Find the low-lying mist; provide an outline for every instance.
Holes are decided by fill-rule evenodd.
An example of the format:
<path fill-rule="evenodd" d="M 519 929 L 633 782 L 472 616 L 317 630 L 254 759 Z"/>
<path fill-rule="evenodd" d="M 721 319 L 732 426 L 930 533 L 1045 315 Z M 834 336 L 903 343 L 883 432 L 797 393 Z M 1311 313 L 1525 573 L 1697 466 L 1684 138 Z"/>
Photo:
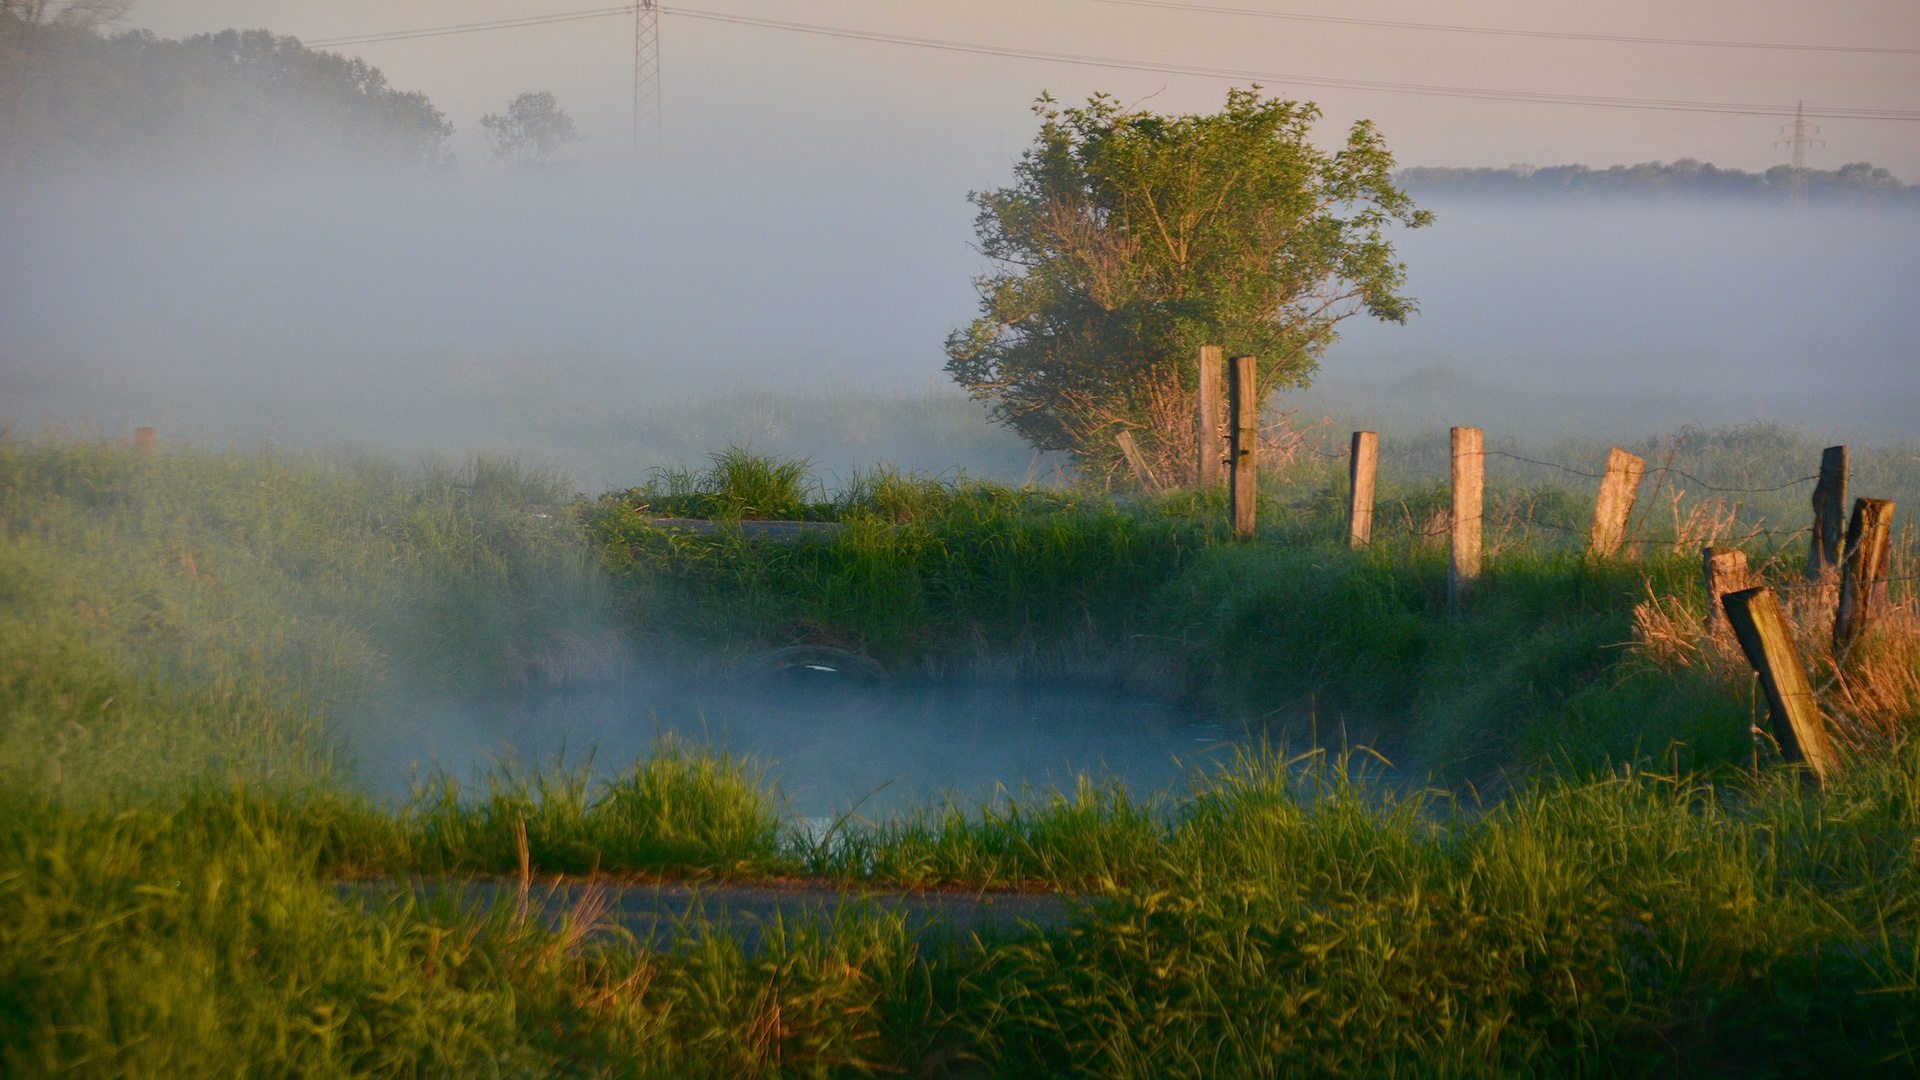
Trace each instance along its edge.
<path fill-rule="evenodd" d="M 928 178 L 803 171 L 785 176 L 662 172 L 635 181 L 580 174 L 391 182 L 240 180 L 19 187 L 0 197 L 0 382 L 5 420 L 30 428 L 49 412 L 67 424 L 159 426 L 165 434 L 314 445 L 346 441 L 405 451 L 514 450 L 567 470 L 586 489 L 633 483 L 647 467 L 734 441 L 812 456 L 829 470 L 868 460 L 1020 478 L 1035 465 L 1029 452 L 954 394 L 942 371 L 944 335 L 973 312 L 969 278 L 979 270 L 962 191 L 934 190 Z M 1910 284 L 1920 276 L 1920 212 L 1911 208 L 1624 202 L 1496 204 L 1440 203 L 1438 225 L 1396 237 L 1422 311 L 1405 327 L 1349 320 L 1312 390 L 1285 397 L 1282 408 L 1365 417 L 1383 426 L 1466 424 L 1529 437 L 1565 432 L 1641 434 L 1686 423 L 1728 423 L 1762 417 L 1858 436 L 1914 433 L 1910 403 L 1920 397 L 1920 314 Z M 846 424 L 821 403 L 928 397 L 917 420 Z"/>

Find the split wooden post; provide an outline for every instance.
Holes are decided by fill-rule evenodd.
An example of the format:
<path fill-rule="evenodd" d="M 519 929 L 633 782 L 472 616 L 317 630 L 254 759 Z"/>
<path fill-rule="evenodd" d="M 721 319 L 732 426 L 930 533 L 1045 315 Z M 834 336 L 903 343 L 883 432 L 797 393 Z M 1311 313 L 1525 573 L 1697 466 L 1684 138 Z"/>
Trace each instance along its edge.
<path fill-rule="evenodd" d="M 1360 548 L 1370 543 L 1370 533 L 1373 511 L 1377 457 L 1377 433 L 1368 431 L 1354 431 L 1352 435 L 1350 454 L 1350 502 L 1348 520 L 1348 543 L 1350 548 Z"/>
<path fill-rule="evenodd" d="M 1818 481 L 1811 498 L 1814 517 L 1806 575 L 1811 580 L 1820 578 L 1826 569 L 1839 566 L 1848 465 L 1848 448 L 1842 445 L 1823 449 Z"/>
<path fill-rule="evenodd" d="M 1199 348 L 1196 412 L 1196 436 L 1197 458 L 1196 485 L 1204 489 L 1217 487 L 1221 480 L 1222 466 L 1226 453 L 1222 431 L 1224 420 L 1222 394 L 1222 362 L 1220 346 L 1206 345 Z"/>
<path fill-rule="evenodd" d="M 1846 538 L 1846 554 L 1833 632 L 1833 641 L 1836 649 L 1846 646 L 1868 628 L 1875 609 L 1883 604 L 1888 565 L 1890 536 L 1896 504 L 1890 500 L 1860 498 L 1855 501 Z"/>
<path fill-rule="evenodd" d="M 1116 442 L 1141 488 L 1150 493 L 1159 493 L 1160 487 L 1139 449 L 1131 430 L 1123 429 L 1114 437 Z"/>
<path fill-rule="evenodd" d="M 1826 735 L 1825 724 L 1777 597 L 1771 588 L 1762 586 L 1728 593 L 1723 598 L 1728 619 L 1766 695 L 1772 729 L 1784 760 L 1791 764 L 1806 764 L 1823 787 L 1835 763 Z"/>
<path fill-rule="evenodd" d="M 1231 519 L 1236 536 L 1253 537 L 1256 528 L 1255 516 L 1258 422 L 1258 402 L 1255 359 L 1252 355 L 1235 356 L 1230 363 L 1228 393 L 1231 421 L 1229 450 Z"/>
<path fill-rule="evenodd" d="M 1481 549 L 1484 477 L 1484 432 L 1478 428 L 1452 427 L 1451 432 L 1451 487 L 1452 507 L 1448 591 L 1450 609 L 1457 614 L 1464 610 L 1481 571 Z"/>
<path fill-rule="evenodd" d="M 136 427 L 134 434 L 134 446 L 140 452 L 151 455 L 157 452 L 157 430 L 153 427 Z"/>
<path fill-rule="evenodd" d="M 1645 469 L 1645 460 L 1616 447 L 1611 449 L 1596 505 L 1587 548 L 1588 557 L 1603 559 L 1611 558 L 1618 553 L 1625 539 L 1627 525 Z"/>
<path fill-rule="evenodd" d="M 1724 615 L 1723 594 L 1748 588 L 1750 581 L 1745 551 L 1737 549 L 1722 549 L 1706 546 L 1701 550 L 1707 598 L 1706 627 L 1711 632 Z"/>

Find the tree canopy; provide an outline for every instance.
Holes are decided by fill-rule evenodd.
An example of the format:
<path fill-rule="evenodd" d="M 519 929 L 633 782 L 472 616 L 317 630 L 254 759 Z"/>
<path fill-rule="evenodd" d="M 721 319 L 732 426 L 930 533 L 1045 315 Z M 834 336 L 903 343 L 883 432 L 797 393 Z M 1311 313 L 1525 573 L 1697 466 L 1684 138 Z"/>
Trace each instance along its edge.
<path fill-rule="evenodd" d="M 573 120 L 558 104 L 556 96 L 550 92 L 525 92 L 511 102 L 505 115 L 488 113 L 479 122 L 487 130 L 489 142 L 496 161 L 510 168 L 528 168 L 552 164 L 553 155 L 566 146 L 582 141 Z"/>
<path fill-rule="evenodd" d="M 305 47 L 298 40 L 261 30 L 229 31 L 173 40 L 138 31 L 105 36 L 95 30 L 101 3 L 0 6 L 0 175 L 225 168 L 373 166 L 424 171 L 452 164 L 451 125 L 423 94 L 392 89 L 379 69 L 363 61 Z"/>
<path fill-rule="evenodd" d="M 1354 124 L 1342 149 L 1326 154 L 1309 141 L 1316 106 L 1262 97 L 1257 87 L 1230 91 L 1223 111 L 1207 115 L 1163 115 L 1130 111 L 1103 94 L 1079 108 L 1060 108 L 1045 95 L 1035 104 L 1041 131 L 1016 167 L 1014 186 L 972 194 L 980 249 L 998 268 L 976 280 L 981 315 L 947 339 L 948 372 L 1005 423 L 1040 448 L 1072 451 L 1085 471 L 1116 468 L 1118 433 L 1127 430 L 1162 476 L 1193 475 L 1196 355 L 1203 343 L 1256 356 L 1261 401 L 1277 387 L 1306 385 L 1342 319 L 1361 313 L 1403 322 L 1414 309 L 1385 230 L 1394 223 L 1417 228 L 1431 219 L 1391 182 L 1392 157 L 1370 122 Z"/>
<path fill-rule="evenodd" d="M 1796 169 L 1780 164 L 1758 174 L 1684 158 L 1669 163 L 1653 162 L 1597 168 L 1577 164 L 1543 167 L 1515 164 L 1503 169 L 1424 167 L 1407 168 L 1396 174 L 1396 182 L 1419 194 L 1512 198 L 1694 197 L 1775 200 L 1803 197 L 1834 200 L 1920 201 L 1920 187 L 1910 186 L 1886 169 L 1864 161 L 1844 165 L 1836 170 Z"/>

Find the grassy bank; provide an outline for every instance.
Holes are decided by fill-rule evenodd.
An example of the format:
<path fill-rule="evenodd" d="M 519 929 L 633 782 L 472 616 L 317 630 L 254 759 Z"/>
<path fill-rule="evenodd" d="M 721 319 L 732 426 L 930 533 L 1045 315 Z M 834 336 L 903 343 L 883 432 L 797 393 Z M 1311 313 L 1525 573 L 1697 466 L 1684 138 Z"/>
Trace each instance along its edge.
<path fill-rule="evenodd" d="M 577 504 L 556 480 L 494 460 L 449 469 L 360 458 L 0 439 L 0 1065 L 9 1075 L 612 1076 L 1904 1076 L 1920 1070 L 1920 783 L 1910 597 L 1864 652 L 1837 658 L 1820 645 L 1829 594 L 1798 589 L 1792 610 L 1849 765 L 1824 793 L 1754 761 L 1749 690 L 1736 649 L 1704 625 L 1687 504 L 1639 526 L 1635 560 L 1594 563 L 1576 556 L 1583 495 L 1532 476 L 1495 477 L 1488 578 L 1465 618 L 1445 614 L 1443 556 L 1428 536 L 1439 489 L 1419 474 L 1385 477 L 1378 542 L 1362 554 L 1338 547 L 1341 464 L 1304 457 L 1266 490 L 1260 543 L 1229 542 L 1209 497 L 1112 498 L 875 472 L 834 489 L 664 473 L 653 487 Z M 405 722 L 399 690 L 459 693 L 596 676 L 648 639 L 740 652 L 802 638 L 867 650 L 903 667 L 1000 650 L 1157 650 L 1181 686 L 1241 715 L 1368 723 L 1461 784 L 1457 795 L 1390 795 L 1324 762 L 1253 752 L 1158 799 L 1099 784 L 986 806 L 958 803 L 883 822 L 848 819 L 826 840 L 799 832 L 756 762 L 674 742 L 605 774 L 554 765 L 428 780 L 410 803 L 376 804 L 351 786 L 354 725 Z M 1065 928 L 982 941 L 931 940 L 878 910 L 774 931 L 751 953 L 724 933 L 648 947 L 622 935 L 590 895 L 557 927 L 407 887 L 417 876 L 514 875 L 747 879 L 784 875 L 875 885 L 1058 888 L 1093 899 Z M 824 544 L 785 546 L 656 530 L 644 518 L 661 511 L 836 519 L 847 528 Z M 1792 583 L 1799 544 L 1759 495 L 1719 525 L 1773 581 Z M 393 891 L 341 890 L 341 877 Z"/>
<path fill-rule="evenodd" d="M 1593 782 L 1547 781 L 1514 793 L 1485 814 L 1454 815 L 1255 756 L 1197 781 L 1179 801 L 1149 809 L 1112 794 L 853 834 L 821 872 L 859 865 L 902 877 L 1023 878 L 1079 885 L 1102 897 L 1058 930 L 962 943 L 920 938 L 895 916 L 847 912 L 828 925 L 775 928 L 751 954 L 722 934 L 644 948 L 621 936 L 589 892 L 557 927 L 407 893 L 366 903 L 325 883 L 339 858 L 339 809 L 324 798 L 213 786 L 116 814 L 9 794 L 0 821 L 0 1057 L 14 1075 L 316 1075 L 727 1076 L 1225 1076 L 1910 1075 L 1920 1062 L 1920 943 L 1915 943 L 1920 759 L 1908 752 L 1862 766 L 1822 797 L 1787 779 L 1731 790 L 1641 772 Z"/>

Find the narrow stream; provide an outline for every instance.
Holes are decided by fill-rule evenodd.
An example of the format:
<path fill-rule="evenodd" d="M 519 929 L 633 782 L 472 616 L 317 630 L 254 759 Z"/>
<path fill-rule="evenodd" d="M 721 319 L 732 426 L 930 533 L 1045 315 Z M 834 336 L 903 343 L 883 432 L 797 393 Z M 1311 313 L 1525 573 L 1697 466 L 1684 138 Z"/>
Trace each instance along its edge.
<path fill-rule="evenodd" d="M 759 760 L 801 818 L 833 817 L 857 805 L 861 816 L 873 819 L 952 795 L 976 799 L 1027 789 L 1071 788 L 1078 776 L 1116 780 L 1140 797 L 1180 784 L 1183 768 L 1216 762 L 1245 737 L 1211 716 L 1149 698 L 1060 685 L 900 679 L 867 684 L 792 675 L 762 680 L 630 680 L 626 686 L 574 691 L 508 693 L 462 701 L 439 701 L 399 710 L 389 723 L 355 737 L 356 764 L 363 780 L 378 794 L 404 798 L 413 777 L 441 769 L 465 779 L 498 760 L 525 764 L 591 760 L 603 774 L 621 770 L 665 734 Z"/>

